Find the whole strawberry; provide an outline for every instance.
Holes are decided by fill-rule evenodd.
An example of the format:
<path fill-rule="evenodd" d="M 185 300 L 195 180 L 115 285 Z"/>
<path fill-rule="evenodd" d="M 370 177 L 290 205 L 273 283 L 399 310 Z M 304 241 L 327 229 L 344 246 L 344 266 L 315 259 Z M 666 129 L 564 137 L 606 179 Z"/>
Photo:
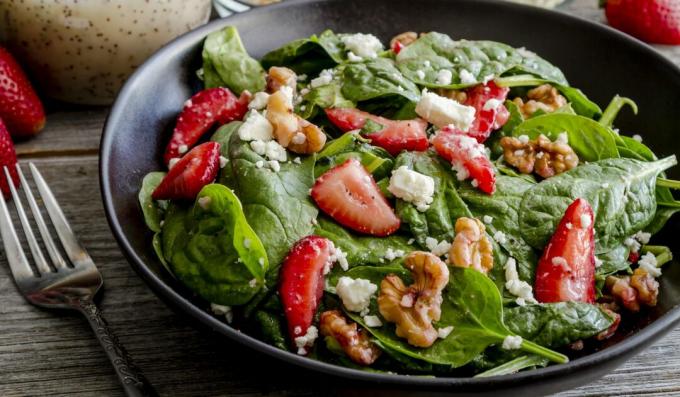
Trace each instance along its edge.
<path fill-rule="evenodd" d="M 0 190 L 7 199 L 10 195 L 9 186 L 3 169 L 6 165 L 11 176 L 15 186 L 18 184 L 19 180 L 16 168 L 17 158 L 13 142 L 7 129 L 1 118 L 0 119 Z"/>
<path fill-rule="evenodd" d="M 646 42 L 651 43 L 674 45 L 680 45 L 680 1 L 676 0 L 602 0 L 607 18 L 611 26 L 636 37 Z"/>
<path fill-rule="evenodd" d="M 14 138 L 27 138 L 36 134 L 45 126 L 45 115 L 43 106 L 26 75 L 22 70 L 17 62 L 8 51 L 0 46 L 0 115 Z"/>

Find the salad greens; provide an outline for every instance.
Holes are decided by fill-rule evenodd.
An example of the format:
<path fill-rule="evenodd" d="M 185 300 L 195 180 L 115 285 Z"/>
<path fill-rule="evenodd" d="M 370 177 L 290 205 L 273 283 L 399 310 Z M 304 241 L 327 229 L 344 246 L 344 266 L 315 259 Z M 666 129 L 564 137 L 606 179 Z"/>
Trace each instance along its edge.
<path fill-rule="evenodd" d="M 432 31 L 403 47 L 387 50 L 371 35 L 324 32 L 287 43 L 258 60 L 249 56 L 235 27 L 227 27 L 205 37 L 199 74 L 206 88 L 225 87 L 237 94 L 248 91 L 266 102 L 250 101 L 249 109 L 202 138 L 219 144 L 219 169 L 193 199 L 154 199 L 161 183 L 178 174 L 171 161 L 167 172 L 150 172 L 142 181 L 138 198 L 152 247 L 167 271 L 209 304 L 229 306 L 241 329 L 283 350 L 295 350 L 311 358 L 366 371 L 452 376 L 497 376 L 568 361 L 571 344 L 605 337 L 615 330 L 620 316 L 594 300 L 538 303 L 532 295 L 544 251 L 571 203 L 581 197 L 592 207 L 595 253 L 592 282 L 602 303 L 618 299 L 606 286 L 609 275 L 624 278 L 644 267 L 650 271 L 672 260 L 672 250 L 649 241 L 680 208 L 673 193 L 680 185 L 664 173 L 677 162 L 674 156 L 660 158 L 638 138 L 616 128 L 616 117 L 626 105 L 637 115 L 638 107 L 632 99 L 615 96 L 604 111 L 581 90 L 571 86 L 559 68 L 530 51 L 491 41 L 456 40 Z M 408 289 L 416 281 L 405 265 L 405 256 L 419 250 L 446 260 L 449 273 L 439 301 L 440 317 L 429 318 L 439 337 L 427 347 L 412 346 L 382 314 L 378 298 L 387 275 L 397 275 Z M 382 196 L 400 223 L 384 235 L 351 227 L 311 197 L 321 178 L 351 160 L 359 161 L 373 190 L 368 195 Z M 328 260 L 320 271 L 324 292 L 310 315 L 313 326 L 291 336 L 283 273 L 297 243 L 311 235 L 330 243 Z M 488 135 L 480 133 L 482 123 L 472 123 L 470 130 L 453 132 L 473 137 L 449 154 L 434 142 L 441 131 L 433 125 L 419 132 L 427 150 L 413 151 L 396 121 L 428 116 L 421 109 L 426 89 L 459 102 L 459 107 L 474 108 L 475 121 L 492 112 Z M 578 164 L 547 179 L 513 166 L 502 146 L 509 140 L 528 145 L 541 135 L 567 146 L 578 158 Z M 494 263 L 487 273 L 455 266 L 449 256 L 458 238 L 455 223 L 463 217 L 479 220 L 479 240 L 488 240 Z M 322 329 L 320 313 L 335 310 L 352 326 L 357 326 L 366 343 L 382 354 L 369 364 L 357 362 L 342 343 Z M 267 109 L 267 70 L 273 66 L 290 68 L 293 79 L 284 83 L 290 100 L 285 126 L 298 126 L 288 138 L 279 130 L 274 109 Z M 351 307 L 350 296 L 340 287 L 348 278 L 373 289 L 361 311 Z M 427 206 L 399 190 L 397 173 L 405 174 L 420 181 L 409 193 L 427 195 Z M 495 190 L 483 192 L 478 179 L 479 157 L 487 161 Z M 543 99 L 529 99 L 531 89 L 547 86 L 562 99 L 559 107 Z M 310 124 L 327 140 L 321 150 L 305 150 Z M 503 93 L 476 105 L 472 88 L 480 84 Z M 302 344 L 313 330 L 323 333 L 308 352 Z M 381 214 L 366 207 L 360 217 L 369 221 Z M 405 145 L 402 151 L 386 150 L 384 140 Z M 350 200 L 370 201 L 345 185 Z M 457 161 L 459 155 L 473 152 L 477 156 Z M 347 113 L 331 116 L 330 108 Z M 526 154 L 523 148 L 512 153 L 518 156 Z M 415 304 L 402 299 L 402 308 Z M 530 290 L 523 296 L 517 286 Z M 464 248 L 479 249 L 473 242 Z M 289 145 L 296 138 L 298 150 Z M 540 100 L 542 106 L 526 106 Z"/>

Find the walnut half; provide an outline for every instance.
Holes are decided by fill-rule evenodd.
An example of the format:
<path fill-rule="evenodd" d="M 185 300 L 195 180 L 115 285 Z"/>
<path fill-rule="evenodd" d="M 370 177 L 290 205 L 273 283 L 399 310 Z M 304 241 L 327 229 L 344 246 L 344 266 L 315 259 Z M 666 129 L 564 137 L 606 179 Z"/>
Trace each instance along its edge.
<path fill-rule="evenodd" d="M 543 84 L 527 92 L 527 99 L 526 103 L 522 98 L 515 98 L 513 101 L 519 108 L 524 117 L 527 118 L 534 114 L 536 111 L 541 110 L 547 113 L 551 113 L 564 106 L 569 102 L 561 95 L 556 88 L 549 84 Z"/>
<path fill-rule="evenodd" d="M 304 119 L 294 113 L 291 90 L 286 86 L 269 96 L 266 117 L 272 125 L 274 129 L 273 133 L 279 144 L 295 153 L 304 154 L 309 154 L 321 151 L 326 143 L 326 136 L 320 128 Z"/>
<path fill-rule="evenodd" d="M 536 139 L 532 140 L 511 137 L 502 137 L 500 143 L 503 149 L 504 160 L 509 164 L 525 174 L 535 173 L 544 178 L 548 178 L 576 167 L 579 163 L 578 157 L 570 146 L 565 142 L 558 138 L 555 142 L 550 141 L 547 137 L 541 134 Z"/>
<path fill-rule="evenodd" d="M 632 276 L 626 276 L 620 277 L 611 275 L 607 277 L 605 283 L 606 289 L 616 301 L 632 312 L 639 312 L 641 305 L 655 306 L 657 302 L 659 283 L 642 268 L 636 268 Z"/>
<path fill-rule="evenodd" d="M 337 310 L 331 310 L 321 313 L 319 323 L 320 331 L 322 335 L 334 338 L 342 348 L 346 355 L 355 363 L 366 366 L 372 364 L 380 356 L 381 350 L 370 340 L 364 329 L 358 330 L 357 324 L 353 322 L 349 323 L 343 314 Z"/>
<path fill-rule="evenodd" d="M 271 94 L 278 91 L 285 86 L 291 89 L 292 93 L 296 93 L 297 81 L 297 74 L 292 70 L 285 67 L 278 67 L 274 66 L 269 69 L 266 78 L 267 92 Z"/>
<path fill-rule="evenodd" d="M 440 320 L 441 313 L 442 291 L 449 282 L 449 271 L 446 265 L 436 256 L 428 252 L 416 251 L 406 256 L 404 266 L 411 271 L 414 283 L 407 287 L 397 275 L 389 274 L 381 283 L 378 301 L 379 310 L 384 319 L 396 324 L 396 333 L 398 337 L 406 338 L 409 344 L 419 347 L 429 347 L 436 341 L 438 334 L 431 322 Z"/>
<path fill-rule="evenodd" d="M 493 266 L 493 247 L 486 234 L 484 225 L 477 219 L 473 218 L 461 217 L 456 221 L 455 228 L 455 237 L 449 252 L 448 262 L 457 267 L 470 267 L 481 272 L 486 274 Z"/>
<path fill-rule="evenodd" d="M 401 43 L 404 47 L 409 45 L 418 39 L 418 33 L 411 31 L 407 31 L 394 36 L 390 41 L 390 48 L 394 48 L 396 42 Z"/>

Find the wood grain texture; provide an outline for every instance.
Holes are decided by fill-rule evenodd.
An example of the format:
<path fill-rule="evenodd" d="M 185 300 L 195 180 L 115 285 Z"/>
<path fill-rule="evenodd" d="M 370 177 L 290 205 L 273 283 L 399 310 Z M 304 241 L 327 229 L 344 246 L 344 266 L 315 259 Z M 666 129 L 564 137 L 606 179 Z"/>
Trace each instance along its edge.
<path fill-rule="evenodd" d="M 311 396 L 349 393 L 337 392 L 344 386 L 352 384 L 294 368 L 295 377 L 290 377 L 291 367 L 242 347 L 207 330 L 194 328 L 191 320 L 173 312 L 157 298 L 127 264 L 108 229 L 99 195 L 96 154 L 106 108 L 78 109 L 59 107 L 50 112 L 47 130 L 39 138 L 17 145 L 22 161 L 30 159 L 39 167 L 52 187 L 75 231 L 103 273 L 105 286 L 101 307 L 112 328 L 162 396 Z M 0 390 L 0 396 L 122 396 L 121 390 L 110 365 L 84 319 L 74 313 L 47 312 L 30 305 L 17 293 L 10 276 L 4 252 L 0 250 Z M 659 396 L 680 395 L 680 329 L 677 329 L 616 371 L 594 383 L 563 393 L 558 396 Z M 567 11 L 592 20 L 603 21 L 602 12 L 596 8 L 596 0 L 574 0 L 565 7 Z M 680 48 L 656 47 L 680 65 Z"/>

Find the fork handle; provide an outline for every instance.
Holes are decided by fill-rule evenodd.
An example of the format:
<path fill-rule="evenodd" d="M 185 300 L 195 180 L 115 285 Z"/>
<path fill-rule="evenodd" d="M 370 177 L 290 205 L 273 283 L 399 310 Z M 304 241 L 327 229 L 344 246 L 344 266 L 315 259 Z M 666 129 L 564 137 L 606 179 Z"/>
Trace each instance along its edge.
<path fill-rule="evenodd" d="M 87 318 L 89 323 L 112 364 L 114 368 L 125 393 L 128 397 L 149 397 L 158 396 L 153 387 L 146 379 L 142 373 L 136 366 L 127 352 L 120 343 L 118 339 L 109 327 L 100 310 L 90 299 L 86 300 L 80 300 L 78 308 Z"/>

